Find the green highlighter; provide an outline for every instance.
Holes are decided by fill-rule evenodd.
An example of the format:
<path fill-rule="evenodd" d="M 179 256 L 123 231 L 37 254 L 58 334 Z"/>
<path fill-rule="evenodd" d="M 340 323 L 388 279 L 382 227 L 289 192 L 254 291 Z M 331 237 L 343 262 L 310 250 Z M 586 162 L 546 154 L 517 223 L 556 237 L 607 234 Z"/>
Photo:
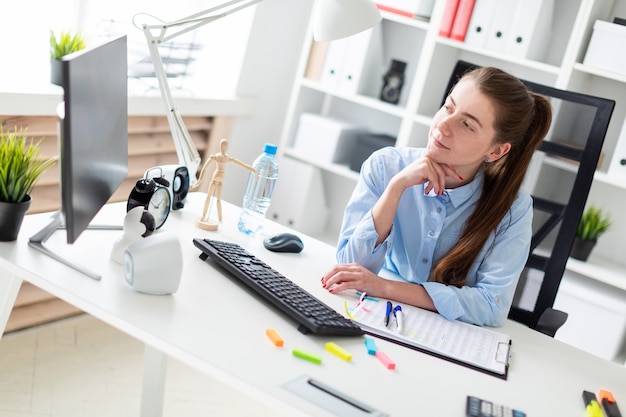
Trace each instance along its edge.
<path fill-rule="evenodd" d="M 311 362 L 319 365 L 322 361 L 321 357 L 304 351 L 296 348 L 292 350 L 292 354 L 297 357 Z"/>

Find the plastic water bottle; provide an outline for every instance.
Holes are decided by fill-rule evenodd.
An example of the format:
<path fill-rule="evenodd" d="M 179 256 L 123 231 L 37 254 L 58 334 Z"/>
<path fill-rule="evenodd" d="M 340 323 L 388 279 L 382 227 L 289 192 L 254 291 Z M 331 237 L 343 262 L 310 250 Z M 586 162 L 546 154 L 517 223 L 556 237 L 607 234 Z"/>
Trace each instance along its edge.
<path fill-rule="evenodd" d="M 271 203 L 272 196 L 278 176 L 278 165 L 275 157 L 277 146 L 272 144 L 266 143 L 263 152 L 254 162 L 252 166 L 257 170 L 257 177 L 252 173 L 249 174 L 246 190 L 243 199 L 242 211 L 238 223 L 238 228 L 242 233 L 250 235 L 257 235 L 262 230 L 266 213 Z"/>

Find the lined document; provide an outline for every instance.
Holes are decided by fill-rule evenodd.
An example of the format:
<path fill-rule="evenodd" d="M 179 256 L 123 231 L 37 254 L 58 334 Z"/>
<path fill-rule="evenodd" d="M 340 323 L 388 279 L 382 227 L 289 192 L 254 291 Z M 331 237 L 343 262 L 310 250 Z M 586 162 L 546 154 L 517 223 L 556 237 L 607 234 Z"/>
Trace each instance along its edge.
<path fill-rule="evenodd" d="M 392 311 L 387 327 L 385 321 L 387 299 L 370 299 L 366 297 L 357 307 L 348 312 L 349 316 L 359 324 L 366 332 L 448 358 L 495 374 L 504 376 L 507 372 L 511 339 L 508 335 L 486 328 L 458 321 L 449 321 L 437 313 L 404 304 L 393 303 L 394 307 L 400 305 L 402 309 L 403 320 L 403 328 L 399 331 Z"/>

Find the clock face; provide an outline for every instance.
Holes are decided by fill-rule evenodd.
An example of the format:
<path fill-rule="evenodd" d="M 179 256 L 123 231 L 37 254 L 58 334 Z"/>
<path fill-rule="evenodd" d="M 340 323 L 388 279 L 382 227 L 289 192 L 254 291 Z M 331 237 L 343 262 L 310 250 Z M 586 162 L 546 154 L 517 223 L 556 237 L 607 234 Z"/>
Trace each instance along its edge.
<path fill-rule="evenodd" d="M 160 228 L 165 222 L 169 214 L 170 209 L 171 205 L 171 198 L 169 192 L 166 188 L 162 187 L 158 187 L 153 194 L 148 203 L 147 210 L 150 214 L 152 214 L 155 220 L 156 228 Z"/>

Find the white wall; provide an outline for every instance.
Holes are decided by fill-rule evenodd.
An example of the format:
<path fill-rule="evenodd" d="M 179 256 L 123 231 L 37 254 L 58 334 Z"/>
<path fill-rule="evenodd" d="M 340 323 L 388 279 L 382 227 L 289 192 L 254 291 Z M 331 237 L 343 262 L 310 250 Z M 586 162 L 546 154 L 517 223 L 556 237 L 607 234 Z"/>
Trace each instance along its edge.
<path fill-rule="evenodd" d="M 264 0 L 258 7 L 237 92 L 239 96 L 254 97 L 256 105 L 253 116 L 246 118 L 239 118 L 235 121 L 229 145 L 229 154 L 249 164 L 261 153 L 265 142 L 279 144 L 286 111 L 312 6 L 314 0 Z M 224 200 L 240 205 L 245 188 L 248 172 L 235 166 L 227 168 L 223 196 Z"/>

